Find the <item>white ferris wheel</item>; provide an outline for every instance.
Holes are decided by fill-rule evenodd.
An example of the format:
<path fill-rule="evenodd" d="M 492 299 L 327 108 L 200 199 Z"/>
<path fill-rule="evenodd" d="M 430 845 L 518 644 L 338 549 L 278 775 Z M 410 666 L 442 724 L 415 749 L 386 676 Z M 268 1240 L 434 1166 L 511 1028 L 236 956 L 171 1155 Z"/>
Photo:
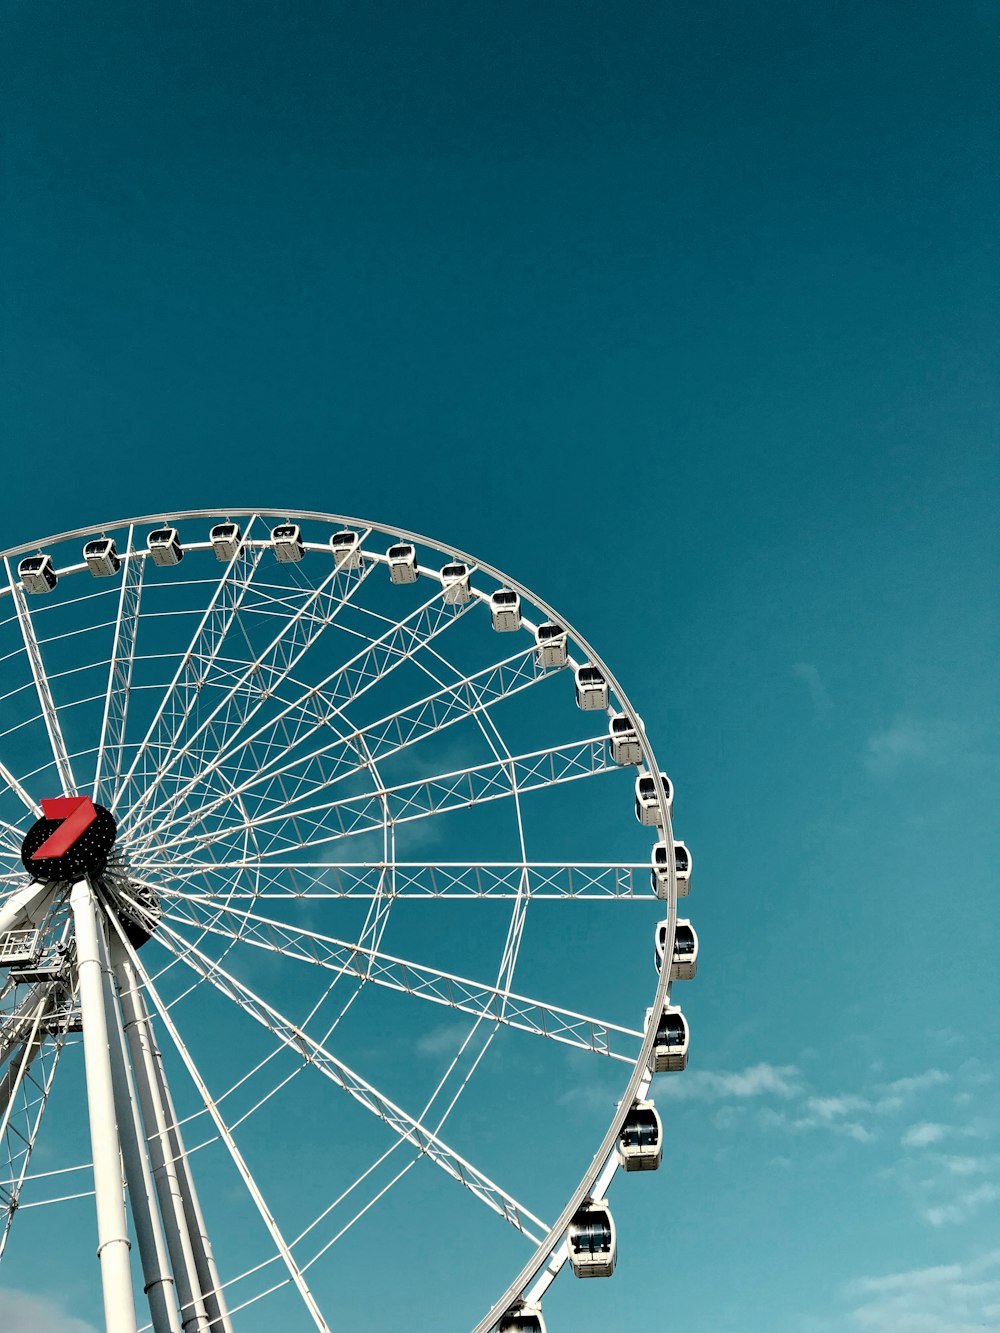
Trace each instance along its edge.
<path fill-rule="evenodd" d="M 651 1092 L 654 1075 L 685 1068 L 689 1029 L 671 987 L 696 973 L 698 937 L 676 907 L 689 890 L 691 854 L 671 833 L 672 788 L 612 671 L 578 632 L 537 596 L 493 568 L 429 539 L 337 515 L 206 510 L 82 529 L 6 552 L 0 587 L 0 1249 L 24 1286 L 57 1235 L 60 1265 L 86 1274 L 96 1246 L 107 1333 L 234 1333 L 267 1328 L 468 1328 L 474 1333 L 544 1333 L 543 1297 L 564 1266 L 581 1278 L 610 1276 L 627 1248 L 628 1184 L 612 1190 L 616 1174 L 659 1167 L 664 1129 Z"/>

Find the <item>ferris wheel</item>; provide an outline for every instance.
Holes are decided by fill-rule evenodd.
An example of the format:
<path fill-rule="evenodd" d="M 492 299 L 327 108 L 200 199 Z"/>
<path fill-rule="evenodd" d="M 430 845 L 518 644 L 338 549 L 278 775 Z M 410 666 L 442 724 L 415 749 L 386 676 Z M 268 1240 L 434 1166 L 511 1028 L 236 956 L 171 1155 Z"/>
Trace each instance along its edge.
<path fill-rule="evenodd" d="M 523 585 L 452 547 L 365 521 L 318 513 L 190 511 L 77 530 L 6 552 L 0 584 L 0 1248 L 23 1282 L 57 1233 L 62 1266 L 82 1233 L 79 1264 L 101 1288 L 107 1333 L 236 1333 L 267 1328 L 467 1327 L 474 1333 L 544 1333 L 543 1297 L 564 1267 L 580 1278 L 610 1277 L 627 1245 L 628 1189 L 614 1177 L 660 1166 L 664 1131 L 652 1094 L 654 1075 L 684 1070 L 690 1031 L 671 987 L 696 975 L 698 936 L 676 909 L 690 887 L 691 853 L 672 833 L 673 788 L 611 669 L 568 622 Z"/>

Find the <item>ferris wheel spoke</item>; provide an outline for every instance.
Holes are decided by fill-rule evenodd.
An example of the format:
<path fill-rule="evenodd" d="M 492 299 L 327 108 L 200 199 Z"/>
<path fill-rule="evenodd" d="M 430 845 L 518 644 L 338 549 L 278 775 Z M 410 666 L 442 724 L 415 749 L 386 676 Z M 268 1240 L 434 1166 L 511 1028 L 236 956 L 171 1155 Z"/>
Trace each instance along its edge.
<path fill-rule="evenodd" d="M 542 1221 L 455 1151 L 422 1123 L 408 1114 L 299 1027 L 165 923 L 161 923 L 156 937 L 190 967 L 265 1028 L 283 1045 L 293 1051 L 388 1126 L 396 1135 L 410 1143 L 482 1202 L 536 1244 L 548 1229 Z"/>
<path fill-rule="evenodd" d="M 123 759 L 123 745 L 128 716 L 146 560 L 137 554 L 134 544 L 134 525 L 129 524 L 128 533 L 111 655 L 93 787 L 93 800 L 98 802 L 105 784 L 112 793 L 120 778 Z"/>
<path fill-rule="evenodd" d="M 528 649 L 436 690 L 409 705 L 294 758 L 276 757 L 251 771 L 251 775 L 231 792 L 220 794 L 198 808 L 183 810 L 184 821 L 194 823 L 213 815 L 233 797 L 279 783 L 285 805 L 290 810 L 303 791 L 330 787 L 358 772 L 365 762 L 384 760 L 453 725 L 473 718 L 482 725 L 482 716 L 494 704 L 534 686 L 554 673 L 537 665 L 533 649 Z M 359 748 L 364 742 L 367 752 L 359 758 Z"/>
<path fill-rule="evenodd" d="M 252 833 L 261 849 L 262 864 L 267 865 L 271 857 L 285 857 L 295 849 L 314 848 L 343 838 L 376 832 L 383 828 L 383 807 L 387 805 L 390 822 L 396 826 L 443 813 L 591 777 L 614 770 L 604 737 L 547 748 L 398 785 L 372 794 L 333 800 L 298 809 L 261 815 L 221 831 L 197 834 L 190 830 L 158 844 L 161 855 L 189 846 L 204 848 L 220 843 L 245 830 Z M 291 836 L 283 830 L 294 819 Z"/>
<path fill-rule="evenodd" d="M 371 899 L 389 893 L 393 899 L 464 901 L 526 897 L 545 901 L 564 900 L 592 901 L 614 899 L 645 903 L 649 897 L 649 862 L 575 863 L 522 861 L 467 863 L 394 861 L 391 866 L 368 862 L 338 863 L 302 859 L 266 860 L 259 858 L 218 862 L 177 857 L 169 863 L 172 883 L 161 891 L 166 896 L 209 902 L 224 897 L 226 901 L 257 900 L 324 901 L 341 898 Z M 162 868 L 149 863 L 130 862 L 130 870 L 143 873 L 151 884 Z M 180 887 L 210 876 L 219 881 L 217 892 Z M 240 888 L 240 876 L 253 872 L 255 880 L 253 888 Z M 393 882 L 390 889 L 383 884 L 391 868 Z"/>
<path fill-rule="evenodd" d="M 439 590 L 411 615 L 393 624 L 375 640 L 366 640 L 366 647 L 326 676 L 319 684 L 304 691 L 249 736 L 237 736 L 215 754 L 207 764 L 160 807 L 151 811 L 142 823 L 159 825 L 161 813 L 168 819 L 179 803 L 222 766 L 232 767 L 246 761 L 260 769 L 271 759 L 282 757 L 305 738 L 324 726 L 331 726 L 349 704 L 376 685 L 415 653 L 421 645 L 439 635 L 465 615 L 475 602 L 458 607 L 444 602 Z"/>
<path fill-rule="evenodd" d="M 483 983 L 355 944 L 228 905 L 212 912 L 210 921 L 189 903 L 164 914 L 170 920 L 349 976 L 496 1023 L 631 1064 L 635 1062 L 637 1045 L 641 1043 L 643 1033 L 513 992 L 506 987 Z M 236 927 L 220 924 L 221 918 L 236 918 Z"/>
<path fill-rule="evenodd" d="M 72 795 L 77 794 L 77 786 L 58 714 L 43 661 L 40 647 L 23 589 L 15 578 L 8 557 L 3 557 L 13 601 L 38 700 L 40 705 L 57 771 L 65 794 Z"/>
<path fill-rule="evenodd" d="M 152 787 L 161 787 L 164 778 L 184 760 L 189 760 L 197 742 L 202 741 L 202 755 L 195 751 L 196 771 L 224 748 L 238 729 L 246 726 L 265 704 L 279 684 L 286 679 L 308 650 L 351 601 L 373 568 L 370 564 L 354 569 L 336 564 L 325 579 L 289 612 L 280 629 L 260 655 L 233 674 L 231 683 L 190 738 L 167 756 Z M 149 804 L 152 789 L 137 805 L 136 810 Z M 133 813 L 133 823 L 148 823 L 149 815 L 136 820 Z M 169 799 L 159 807 L 171 804 Z"/>
<path fill-rule="evenodd" d="M 137 801 L 144 802 L 156 781 L 163 754 L 172 752 L 185 728 L 199 695 L 202 683 L 215 662 L 246 596 L 263 555 L 263 548 L 244 541 L 227 564 L 189 643 L 139 745 L 127 772 L 115 790 L 112 809 L 116 810 L 129 786 L 143 785 Z M 255 515 L 246 526 L 248 537 L 255 520 Z"/>

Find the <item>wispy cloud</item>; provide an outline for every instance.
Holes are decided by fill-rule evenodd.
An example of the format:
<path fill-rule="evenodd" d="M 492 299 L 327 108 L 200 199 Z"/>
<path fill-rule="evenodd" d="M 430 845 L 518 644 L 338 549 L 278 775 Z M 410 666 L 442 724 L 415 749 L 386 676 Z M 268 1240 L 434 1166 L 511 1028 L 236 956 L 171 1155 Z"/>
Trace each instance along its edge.
<path fill-rule="evenodd" d="M 806 686 L 816 713 L 824 716 L 832 710 L 833 706 L 832 700 L 816 665 L 812 663 L 798 662 L 792 665 L 792 674 Z"/>
<path fill-rule="evenodd" d="M 786 1098 L 795 1097 L 801 1090 L 801 1082 L 798 1070 L 795 1066 L 777 1066 L 766 1063 L 760 1063 L 740 1071 L 724 1072 L 688 1070 L 682 1079 L 667 1080 L 658 1090 L 658 1095 L 677 1100 L 692 1100 L 715 1102 L 730 1099 L 745 1099 L 771 1095 Z"/>
<path fill-rule="evenodd" d="M 92 1324 L 66 1314 L 54 1301 L 25 1292 L 9 1288 L 0 1288 L 0 1309 L 3 1313 L 3 1328 L 30 1330 L 30 1333 L 98 1333 Z"/>
<path fill-rule="evenodd" d="M 900 716 L 889 726 L 868 736 L 864 754 L 864 764 L 869 773 L 878 777 L 890 776 L 906 766 L 921 765 L 940 760 L 945 750 L 951 748 L 954 739 L 951 729 L 943 723 Z"/>
<path fill-rule="evenodd" d="M 850 1284 L 847 1293 L 854 1306 L 851 1314 L 858 1327 L 880 1333 L 982 1333 L 997 1328 L 1000 1317 L 1000 1251 L 993 1251 L 967 1261 L 863 1278 Z"/>
<path fill-rule="evenodd" d="M 930 1225 L 937 1227 L 962 1224 L 985 1207 L 1000 1200 L 1000 1187 L 989 1183 L 984 1183 L 972 1189 L 958 1195 L 949 1203 L 929 1206 L 923 1209 L 923 1216 Z"/>
<path fill-rule="evenodd" d="M 458 1021 L 437 1026 L 417 1039 L 416 1046 L 418 1053 L 429 1056 L 452 1055 L 457 1052 L 465 1038 L 471 1025 L 471 1019 L 467 1021 Z"/>
<path fill-rule="evenodd" d="M 909 1127 L 902 1136 L 901 1141 L 904 1147 L 911 1147 L 920 1148 L 929 1146 L 939 1142 L 949 1134 L 948 1126 L 935 1122 L 920 1122 Z"/>
<path fill-rule="evenodd" d="M 934 1067 L 915 1075 L 872 1085 L 859 1091 L 824 1093 L 809 1087 L 798 1065 L 778 1065 L 761 1063 L 736 1072 L 689 1070 L 681 1080 L 666 1079 L 656 1094 L 677 1101 L 721 1103 L 714 1122 L 722 1130 L 733 1129 L 753 1103 L 756 1119 L 761 1129 L 784 1132 L 818 1132 L 867 1144 L 885 1133 L 890 1118 L 933 1087 L 950 1084 L 951 1075 Z M 908 1147 L 927 1146 L 956 1131 L 927 1122 L 911 1126 L 905 1133 L 913 1137 L 903 1145 Z"/>

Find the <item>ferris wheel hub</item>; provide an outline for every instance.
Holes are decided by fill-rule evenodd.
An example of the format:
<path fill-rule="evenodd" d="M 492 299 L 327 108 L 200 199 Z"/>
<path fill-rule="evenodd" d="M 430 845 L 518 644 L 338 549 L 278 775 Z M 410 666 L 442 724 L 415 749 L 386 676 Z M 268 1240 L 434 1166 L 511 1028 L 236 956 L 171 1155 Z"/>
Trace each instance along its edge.
<path fill-rule="evenodd" d="M 48 799 L 42 802 L 43 816 L 31 826 L 21 845 L 21 859 L 25 869 L 36 879 L 45 883 L 74 881 L 88 875 L 100 875 L 106 867 L 117 836 L 117 825 L 111 812 L 101 805 L 96 805 L 87 797 L 70 796 Z"/>

